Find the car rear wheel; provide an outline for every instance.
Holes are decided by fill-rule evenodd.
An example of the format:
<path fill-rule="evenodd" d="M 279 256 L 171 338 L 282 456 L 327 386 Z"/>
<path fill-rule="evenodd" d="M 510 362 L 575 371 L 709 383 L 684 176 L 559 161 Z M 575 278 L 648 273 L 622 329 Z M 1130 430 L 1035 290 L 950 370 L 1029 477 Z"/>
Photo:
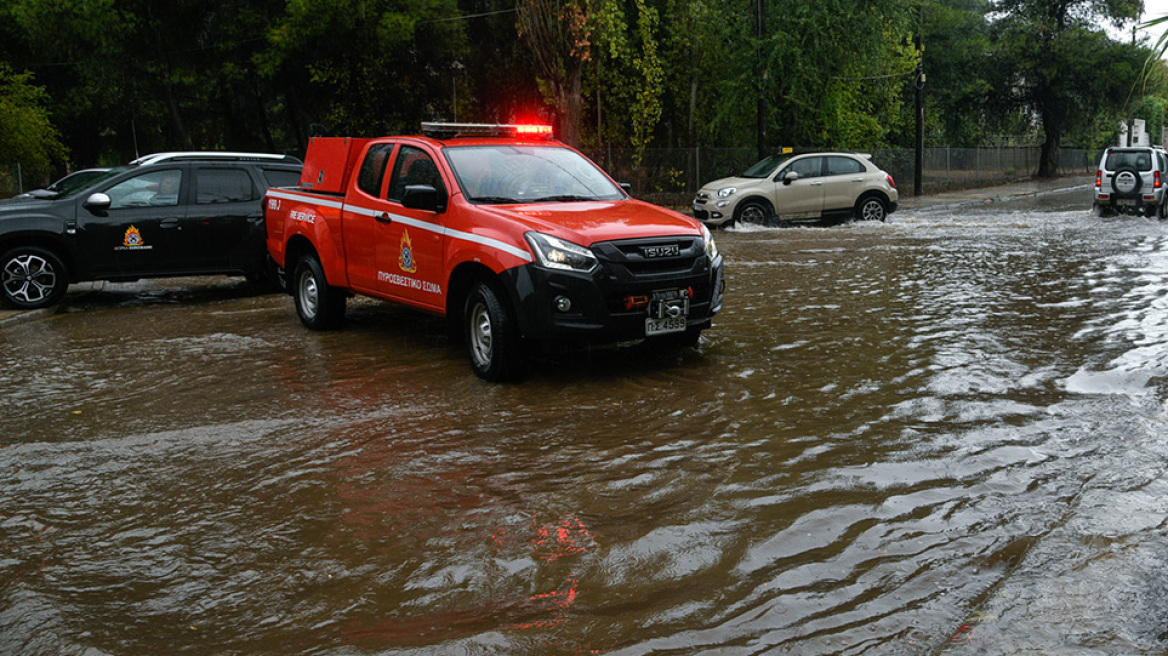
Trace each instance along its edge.
<path fill-rule="evenodd" d="M 887 208 L 884 202 L 879 198 L 875 196 L 867 196 L 859 200 L 856 207 L 856 216 L 858 220 L 867 221 L 885 221 L 887 217 Z"/>
<path fill-rule="evenodd" d="M 294 285 L 293 294 L 297 314 L 304 325 L 312 330 L 328 330 L 338 328 L 343 321 L 346 301 L 345 293 L 340 289 L 329 286 L 321 265 L 317 257 L 309 255 L 302 258 L 297 266 L 293 281 Z"/>
<path fill-rule="evenodd" d="M 765 202 L 754 200 L 744 202 L 737 212 L 736 222 L 741 224 L 748 225 L 768 226 L 772 225 L 774 217 L 772 210 Z"/>
<path fill-rule="evenodd" d="M 463 313 L 464 337 L 473 372 L 481 378 L 493 382 L 516 381 L 524 375 L 526 363 L 519 332 L 514 316 L 497 287 L 486 282 L 475 283 L 468 296 Z"/>
<path fill-rule="evenodd" d="M 22 246 L 7 251 L 0 260 L 0 300 L 4 306 L 17 309 L 35 309 L 50 306 L 60 301 L 68 287 L 68 277 L 65 266 L 60 258 L 47 249 L 30 246 Z"/>

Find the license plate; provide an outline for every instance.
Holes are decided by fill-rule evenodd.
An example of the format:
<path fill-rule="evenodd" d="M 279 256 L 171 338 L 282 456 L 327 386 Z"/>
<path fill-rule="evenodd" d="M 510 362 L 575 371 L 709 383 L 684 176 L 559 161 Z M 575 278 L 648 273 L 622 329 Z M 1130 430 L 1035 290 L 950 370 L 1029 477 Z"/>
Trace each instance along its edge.
<path fill-rule="evenodd" d="M 683 316 L 677 317 L 669 317 L 661 319 L 657 319 L 647 318 L 645 324 L 645 333 L 647 337 L 652 336 L 680 332 L 684 331 L 687 326 L 687 319 Z"/>
<path fill-rule="evenodd" d="M 696 203 L 694 203 L 692 207 L 693 211 L 700 211 L 704 210 L 704 205 Z"/>
<path fill-rule="evenodd" d="M 1116 201 L 1118 205 L 1125 206 L 1134 206 L 1138 203 L 1134 200 L 1130 199 L 1121 199 Z"/>

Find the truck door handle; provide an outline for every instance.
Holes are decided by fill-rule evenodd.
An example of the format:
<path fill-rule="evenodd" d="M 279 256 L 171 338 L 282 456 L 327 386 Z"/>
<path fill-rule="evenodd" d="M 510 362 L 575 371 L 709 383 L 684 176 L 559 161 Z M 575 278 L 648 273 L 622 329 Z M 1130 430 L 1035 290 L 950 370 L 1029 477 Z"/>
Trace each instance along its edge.
<path fill-rule="evenodd" d="M 392 218 L 390 214 L 386 212 L 384 212 L 375 216 L 375 218 L 378 222 L 387 223 L 392 223 Z"/>
<path fill-rule="evenodd" d="M 161 228 L 174 228 L 178 227 L 179 223 L 179 218 L 167 218 L 161 220 L 160 225 Z"/>

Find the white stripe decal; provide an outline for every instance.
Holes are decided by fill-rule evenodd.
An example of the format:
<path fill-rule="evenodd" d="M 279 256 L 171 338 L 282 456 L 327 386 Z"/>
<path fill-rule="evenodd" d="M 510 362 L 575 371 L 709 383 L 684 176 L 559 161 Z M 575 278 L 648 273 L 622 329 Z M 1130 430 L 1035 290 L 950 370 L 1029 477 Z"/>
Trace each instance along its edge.
<path fill-rule="evenodd" d="M 294 201 L 305 202 L 335 209 L 340 209 L 362 216 L 375 217 L 382 214 L 388 213 L 394 222 L 455 239 L 473 243 L 498 250 L 528 262 L 533 261 L 533 257 L 528 251 L 518 248 L 500 240 L 446 228 L 439 225 L 375 209 L 354 205 L 346 205 L 343 201 L 322 199 L 315 196 L 309 196 L 286 192 L 273 189 L 268 192 L 268 196 Z"/>
<path fill-rule="evenodd" d="M 268 191 L 268 196 L 294 201 L 307 202 L 335 209 L 342 209 L 344 204 L 340 199 L 335 201 L 323 199 L 313 196 L 306 196 L 272 189 Z"/>

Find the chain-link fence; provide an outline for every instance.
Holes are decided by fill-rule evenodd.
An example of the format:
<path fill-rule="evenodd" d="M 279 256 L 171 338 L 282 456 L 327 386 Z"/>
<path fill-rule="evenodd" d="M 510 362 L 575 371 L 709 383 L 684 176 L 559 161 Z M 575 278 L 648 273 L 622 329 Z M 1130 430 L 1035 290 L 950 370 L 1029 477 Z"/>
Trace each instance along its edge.
<path fill-rule="evenodd" d="M 585 153 L 617 180 L 631 184 L 634 197 L 663 205 L 677 207 L 689 205 L 696 191 L 705 183 L 724 177 L 739 175 L 758 159 L 755 148 L 708 148 L 646 149 L 637 162 L 635 149 L 584 149 Z M 937 147 L 924 149 L 922 191 L 928 193 L 949 189 L 978 187 L 1031 177 L 1037 172 L 1040 152 L 1037 147 L 952 148 Z M 912 194 L 915 177 L 915 149 L 879 149 L 871 151 L 873 163 L 892 175 L 903 195 Z M 1062 149 L 1060 156 L 1060 174 L 1065 175 L 1090 174 L 1094 172 L 1098 152 L 1076 149 Z"/>
<path fill-rule="evenodd" d="M 21 192 L 27 190 L 27 184 L 24 179 L 22 167 L 18 164 L 0 165 L 0 199 L 8 198 Z"/>
<path fill-rule="evenodd" d="M 585 153 L 617 180 L 631 184 L 635 197 L 666 206 L 688 206 L 697 190 L 704 184 L 716 179 L 740 174 L 758 159 L 755 148 L 683 148 L 645 149 L 638 160 L 636 150 L 625 148 L 584 149 Z M 937 147 L 925 149 L 922 186 L 925 193 L 948 189 L 976 187 L 1030 177 L 1038 170 L 1039 147 L 954 148 Z M 911 149 L 880 149 L 871 152 L 873 161 L 893 176 L 903 195 L 912 194 L 915 168 L 915 151 Z M 1098 152 L 1063 148 L 1060 158 L 1061 174 L 1068 175 L 1094 173 Z M 0 166 L 0 199 L 9 197 L 36 185 L 19 165 Z"/>

